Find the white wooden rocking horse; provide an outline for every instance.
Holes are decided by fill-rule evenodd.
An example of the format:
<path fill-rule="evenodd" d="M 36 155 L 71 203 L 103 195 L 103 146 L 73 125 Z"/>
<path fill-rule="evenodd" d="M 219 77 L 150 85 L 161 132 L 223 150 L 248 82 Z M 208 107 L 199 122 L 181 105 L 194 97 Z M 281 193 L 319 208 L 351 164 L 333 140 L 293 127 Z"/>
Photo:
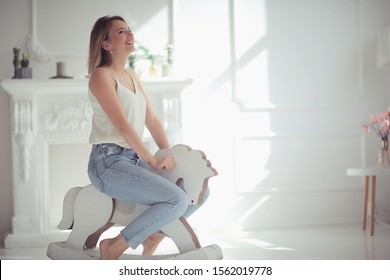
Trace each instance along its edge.
<path fill-rule="evenodd" d="M 115 224 L 126 225 L 150 206 L 133 204 L 113 199 L 97 190 L 92 184 L 84 187 L 76 187 L 69 190 L 64 198 L 63 217 L 57 228 L 64 230 L 72 229 L 67 241 L 50 243 L 47 252 L 47 256 L 52 259 L 99 259 L 99 251 L 95 249 L 101 234 Z M 171 154 L 175 161 L 174 169 L 157 171 L 160 175 L 183 187 L 191 204 L 199 204 L 202 200 L 210 177 L 217 175 L 217 171 L 213 168 L 203 152 L 192 149 L 185 145 L 177 145 L 169 150 L 158 150 L 155 158 L 161 158 Z M 180 253 L 149 256 L 124 254 L 119 259 L 222 259 L 222 249 L 217 245 L 213 244 L 205 247 L 201 247 L 198 238 L 184 217 L 180 218 L 160 230 L 171 238 L 179 250 Z"/>

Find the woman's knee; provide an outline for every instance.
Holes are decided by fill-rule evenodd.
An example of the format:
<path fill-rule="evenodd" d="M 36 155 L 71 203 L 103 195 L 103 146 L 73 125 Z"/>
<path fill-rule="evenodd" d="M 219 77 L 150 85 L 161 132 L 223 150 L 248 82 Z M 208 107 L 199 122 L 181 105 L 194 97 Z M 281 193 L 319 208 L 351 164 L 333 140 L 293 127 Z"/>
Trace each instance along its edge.
<path fill-rule="evenodd" d="M 188 197 L 187 195 L 182 189 L 178 188 L 177 189 L 175 192 L 174 205 L 175 203 L 177 211 L 181 213 L 181 216 L 187 210 L 188 206 Z"/>

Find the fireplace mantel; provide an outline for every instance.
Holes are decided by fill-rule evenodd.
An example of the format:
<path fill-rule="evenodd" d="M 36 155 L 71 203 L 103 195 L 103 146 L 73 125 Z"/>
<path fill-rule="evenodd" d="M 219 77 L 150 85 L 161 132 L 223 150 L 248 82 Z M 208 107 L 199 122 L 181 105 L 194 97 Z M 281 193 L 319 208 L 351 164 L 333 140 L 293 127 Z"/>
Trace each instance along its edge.
<path fill-rule="evenodd" d="M 63 238 L 64 233 L 59 232 L 49 227 L 48 220 L 48 199 L 49 195 L 48 178 L 48 148 L 50 144 L 87 143 L 91 126 L 92 111 L 89 104 L 87 91 L 88 79 L 51 79 L 47 80 L 25 79 L 12 79 L 2 81 L 1 85 L 10 96 L 11 106 L 12 167 L 13 175 L 13 206 L 12 231 L 5 239 L 6 248 L 30 247 L 45 246 L 51 242 Z M 184 89 L 192 83 L 192 79 L 169 79 L 144 80 L 143 85 L 151 100 L 153 106 L 163 123 L 171 144 L 181 143 L 181 95 Z"/>

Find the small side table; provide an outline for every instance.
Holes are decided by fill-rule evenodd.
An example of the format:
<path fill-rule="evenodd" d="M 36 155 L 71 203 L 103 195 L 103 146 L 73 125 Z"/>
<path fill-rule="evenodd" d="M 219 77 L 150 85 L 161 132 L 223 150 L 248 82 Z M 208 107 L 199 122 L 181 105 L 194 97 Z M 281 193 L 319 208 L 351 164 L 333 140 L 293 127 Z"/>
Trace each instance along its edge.
<path fill-rule="evenodd" d="M 364 176 L 364 197 L 363 220 L 363 230 L 366 229 L 368 201 L 368 197 L 370 186 L 370 180 L 371 182 L 371 218 L 370 222 L 371 230 L 371 236 L 375 235 L 374 234 L 375 212 L 375 205 L 376 183 L 376 176 L 386 175 L 390 176 L 390 167 L 379 167 L 371 166 L 367 167 L 347 168 L 347 176 Z"/>

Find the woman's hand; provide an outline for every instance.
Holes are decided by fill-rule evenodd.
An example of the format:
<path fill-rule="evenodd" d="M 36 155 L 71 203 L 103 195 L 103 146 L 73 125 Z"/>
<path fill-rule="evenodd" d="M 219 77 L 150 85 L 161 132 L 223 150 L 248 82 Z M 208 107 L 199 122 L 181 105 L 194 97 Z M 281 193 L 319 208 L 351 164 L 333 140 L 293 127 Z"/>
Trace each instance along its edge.
<path fill-rule="evenodd" d="M 175 166 L 175 162 L 172 156 L 170 155 L 166 157 L 158 160 L 156 159 L 150 163 L 151 167 L 156 170 L 164 169 L 168 170 L 173 168 Z"/>

